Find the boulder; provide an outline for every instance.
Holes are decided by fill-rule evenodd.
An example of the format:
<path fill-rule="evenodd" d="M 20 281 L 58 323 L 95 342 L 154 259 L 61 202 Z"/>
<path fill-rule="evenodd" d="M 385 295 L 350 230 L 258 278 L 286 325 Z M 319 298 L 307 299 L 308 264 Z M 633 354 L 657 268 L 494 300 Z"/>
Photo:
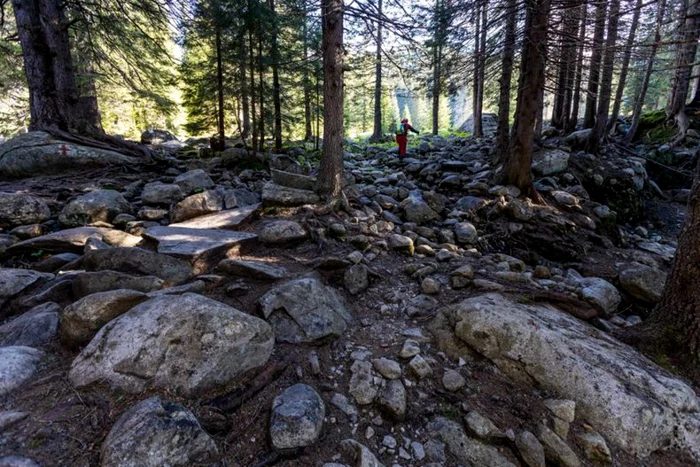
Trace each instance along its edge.
<path fill-rule="evenodd" d="M 164 143 L 164 142 L 177 141 L 177 138 L 173 134 L 166 130 L 156 129 L 152 129 L 150 130 L 145 130 L 141 135 L 141 143 L 149 145 L 156 145 Z"/>
<path fill-rule="evenodd" d="M 425 200 L 419 190 L 414 190 L 410 192 L 409 196 L 400 203 L 400 207 L 403 209 L 405 219 L 410 222 L 413 222 L 420 225 L 436 220 L 440 220 L 440 215 L 432 209 Z"/>
<path fill-rule="evenodd" d="M 78 145 L 61 141 L 47 133 L 36 131 L 20 135 L 0 145 L 0 178 L 19 178 L 36 176 L 42 174 L 54 174 L 72 170 L 117 165 L 136 166 L 143 161 L 137 158 L 126 156 L 117 152 Z"/>
<path fill-rule="evenodd" d="M 102 271 L 107 270 L 155 276 L 164 280 L 165 284 L 176 285 L 184 283 L 192 277 L 192 269 L 188 264 L 173 257 L 138 248 L 112 248 L 110 249 L 89 251 L 83 256 L 82 265 L 87 271 Z"/>
<path fill-rule="evenodd" d="M 146 294 L 131 290 L 119 289 L 89 295 L 75 302 L 64 309 L 61 316 L 60 329 L 60 337 L 62 342 L 69 347 L 79 347 L 87 344 L 104 325 L 149 298 Z"/>
<path fill-rule="evenodd" d="M 154 182 L 145 185 L 141 195 L 142 202 L 147 205 L 168 206 L 178 202 L 184 198 L 185 196 L 181 187 L 176 184 L 167 184 L 160 182 Z"/>
<path fill-rule="evenodd" d="M 44 353 L 31 347 L 23 346 L 10 346 L 6 347 L 0 347 L 0 397 L 9 394 L 18 388 L 28 380 L 36 373 L 38 364 L 44 355 Z"/>
<path fill-rule="evenodd" d="M 455 236 L 458 242 L 464 244 L 471 245 L 477 242 L 478 238 L 478 233 L 474 225 L 468 222 L 460 222 L 454 225 L 454 230 Z"/>
<path fill-rule="evenodd" d="M 109 245 L 119 247 L 133 247 L 142 241 L 141 237 L 135 236 L 119 230 L 105 228 L 91 227 L 79 227 L 75 228 L 62 230 L 45 235 L 29 239 L 15 244 L 8 248 L 8 253 L 18 253 L 30 250 L 35 250 L 39 249 L 49 252 L 71 252 L 82 253 L 86 244 L 92 239 L 101 241 Z"/>
<path fill-rule="evenodd" d="M 297 384 L 288 388 L 272 401 L 272 413 L 270 423 L 270 435 L 272 446 L 276 449 L 291 449 L 304 447 L 312 445 L 318 438 L 321 432 L 325 415 L 325 406 L 321 398 L 312 387 L 304 384 Z"/>
<path fill-rule="evenodd" d="M 250 220 L 257 211 L 260 205 L 259 203 L 255 203 L 236 208 L 205 215 L 181 222 L 170 224 L 170 227 L 197 228 L 198 229 L 218 229 L 235 230 L 240 226 Z"/>
<path fill-rule="evenodd" d="M 611 284 L 603 279 L 599 278 L 583 278 L 578 281 L 583 286 L 582 293 L 583 298 L 592 303 L 594 306 L 607 315 L 614 313 L 617 309 L 621 301 L 621 297 L 618 290 Z"/>
<path fill-rule="evenodd" d="M 236 189 L 226 190 L 224 195 L 225 205 L 226 209 L 230 209 L 252 205 L 259 204 L 260 200 L 260 194 L 243 188 L 238 188 Z"/>
<path fill-rule="evenodd" d="M 355 462 L 355 467 L 384 467 L 384 466 L 369 449 L 365 446 L 352 439 L 346 439 L 341 442 L 341 448 L 343 452 Z"/>
<path fill-rule="evenodd" d="M 277 245 L 292 244 L 300 242 L 306 239 L 308 235 L 305 229 L 297 222 L 286 220 L 275 220 L 264 224 L 260 232 L 259 237 L 261 242 L 268 245 Z"/>
<path fill-rule="evenodd" d="M 676 445 L 700 459 L 700 405 L 694 391 L 683 381 L 673 377 L 631 348 L 569 315 L 548 306 L 521 304 L 497 294 L 489 294 L 468 299 L 442 312 L 453 325 L 456 336 L 497 365 L 503 372 L 516 379 L 536 385 L 561 397 L 575 401 L 577 414 L 609 439 L 631 454 L 643 457 L 668 445 Z"/>
<path fill-rule="evenodd" d="M 97 293 L 120 289 L 126 289 L 146 293 L 154 291 L 163 287 L 164 283 L 163 279 L 153 276 L 133 276 L 115 271 L 106 270 L 98 272 L 83 272 L 78 274 L 73 280 L 72 287 L 74 298 L 79 299 Z"/>
<path fill-rule="evenodd" d="M 75 198 L 64 207 L 59 216 L 59 222 L 63 225 L 70 227 L 78 227 L 97 222 L 102 222 L 111 223 L 114 218 L 119 214 L 124 213 L 130 214 L 133 212 L 130 204 L 120 193 L 114 190 L 97 190 Z"/>
<path fill-rule="evenodd" d="M 236 382 L 241 375 L 266 363 L 273 349 L 274 337 L 271 327 L 262 320 L 200 295 L 186 293 L 182 295 L 162 295 L 144 302 L 106 324 L 71 364 L 69 378 L 76 387 L 83 387 L 99 381 L 105 381 L 111 385 L 131 393 L 137 393 L 149 388 L 159 388 L 178 392 L 190 397 Z"/>
<path fill-rule="evenodd" d="M 263 186 L 262 201 L 264 206 L 275 206 L 290 207 L 299 206 L 307 204 L 318 204 L 321 198 L 313 191 L 284 187 L 271 182 Z"/>
<path fill-rule="evenodd" d="M 31 459 L 25 457 L 13 455 L 11 455 L 0 458 L 0 467 L 41 467 L 38 463 Z"/>
<path fill-rule="evenodd" d="M 655 304 L 659 302 L 662 296 L 667 277 L 666 273 L 658 269 L 644 265 L 636 264 L 623 270 L 619 276 L 619 281 L 622 289 L 640 301 L 651 304 Z"/>
<path fill-rule="evenodd" d="M 185 198 L 174 206 L 171 211 L 171 222 L 176 223 L 181 222 L 186 220 L 220 211 L 224 209 L 223 192 L 215 190 L 209 190 L 201 193 L 194 194 Z"/>
<path fill-rule="evenodd" d="M 202 169 L 195 169 L 182 174 L 176 177 L 173 182 L 181 188 L 185 195 L 189 195 L 196 190 L 205 190 L 214 187 L 215 185 L 209 175 Z"/>
<path fill-rule="evenodd" d="M 297 189 L 311 191 L 315 190 L 317 180 L 313 177 L 277 170 L 273 168 L 270 171 L 273 183 L 280 186 Z"/>
<path fill-rule="evenodd" d="M 318 276 L 314 275 L 289 281 L 272 289 L 260 298 L 259 302 L 264 318 L 270 322 L 274 328 L 277 341 L 294 343 L 313 342 L 341 336 L 353 320 L 352 316 L 345 306 L 341 298 L 334 289 L 323 284 Z"/>
<path fill-rule="evenodd" d="M 430 424 L 429 429 L 446 444 L 449 451 L 456 457 L 458 461 L 467 465 L 497 467 L 515 467 L 517 466 L 502 454 L 497 447 L 488 445 L 469 437 L 459 423 L 440 417 L 439 417 Z"/>
<path fill-rule="evenodd" d="M 589 138 L 592 132 L 592 129 L 586 129 L 582 130 L 576 131 L 568 135 L 565 139 L 565 143 L 569 146 L 576 149 L 583 149 L 586 145 Z"/>
<path fill-rule="evenodd" d="M 218 269 L 222 272 L 235 277 L 252 278 L 262 280 L 276 280 L 283 279 L 287 276 L 287 272 L 285 268 L 266 261 L 258 260 L 227 259 L 218 264 Z"/>
<path fill-rule="evenodd" d="M 51 214 L 50 210 L 46 202 L 40 198 L 24 193 L 6 193 L 0 192 L 0 228 L 8 229 L 13 227 L 31 224 L 40 223 L 50 218 Z"/>
<path fill-rule="evenodd" d="M 57 304 L 49 302 L 35 307 L 23 314 L 0 326 L 0 346 L 25 346 L 32 347 L 42 345 L 53 339 L 56 334 L 58 323 L 60 308 Z"/>
<path fill-rule="evenodd" d="M 25 269 L 0 268 L 0 310 L 2 310 L 4 304 L 10 299 L 18 295 L 30 286 L 41 282 L 45 282 L 54 278 L 54 274 L 42 273 Z"/>
<path fill-rule="evenodd" d="M 187 467 L 195 465 L 215 465 L 219 456 L 216 444 L 202 428 L 194 415 L 182 405 L 162 400 L 158 397 L 151 397 L 133 406 L 124 413 L 113 426 L 102 444 L 100 463 L 100 467 L 158 467 L 162 466 L 177 467 Z"/>
<path fill-rule="evenodd" d="M 535 154 L 533 158 L 532 169 L 535 174 L 539 176 L 547 176 L 565 171 L 568 167 L 569 157 L 570 157 L 569 153 L 559 149 L 546 149 Z"/>

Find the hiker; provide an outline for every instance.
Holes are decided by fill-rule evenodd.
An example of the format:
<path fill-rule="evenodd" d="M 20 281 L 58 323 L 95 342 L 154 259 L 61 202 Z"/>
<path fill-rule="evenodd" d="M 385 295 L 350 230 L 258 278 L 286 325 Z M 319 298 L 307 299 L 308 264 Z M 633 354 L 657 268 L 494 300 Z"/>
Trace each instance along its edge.
<path fill-rule="evenodd" d="M 403 119 L 399 127 L 396 132 L 396 141 L 399 147 L 399 158 L 401 159 L 405 158 L 408 140 L 408 132 L 411 131 L 419 135 L 419 131 L 415 130 L 408 122 L 408 119 Z"/>

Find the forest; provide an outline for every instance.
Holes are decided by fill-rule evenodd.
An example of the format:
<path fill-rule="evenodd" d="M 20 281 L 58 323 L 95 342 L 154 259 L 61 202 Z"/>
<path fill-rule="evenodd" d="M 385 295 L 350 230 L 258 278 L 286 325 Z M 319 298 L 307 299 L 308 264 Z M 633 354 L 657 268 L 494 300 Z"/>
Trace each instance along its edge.
<path fill-rule="evenodd" d="M 700 466 L 700 0 L 0 0 L 0 466 L 360 466 Z"/>

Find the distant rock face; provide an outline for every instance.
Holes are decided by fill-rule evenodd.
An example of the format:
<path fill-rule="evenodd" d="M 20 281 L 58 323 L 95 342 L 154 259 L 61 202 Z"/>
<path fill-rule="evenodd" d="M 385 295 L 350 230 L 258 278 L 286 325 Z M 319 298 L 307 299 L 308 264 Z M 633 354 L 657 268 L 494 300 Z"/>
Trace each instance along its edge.
<path fill-rule="evenodd" d="M 183 467 L 215 464 L 218 457 L 218 451 L 215 443 L 201 427 L 195 416 L 182 405 L 161 400 L 157 397 L 152 397 L 137 404 L 126 411 L 114 425 L 103 443 L 101 453 L 101 467 L 158 467 L 162 466 Z"/>
<path fill-rule="evenodd" d="M 21 193 L 4 193 L 0 192 L 0 228 L 10 228 L 29 224 L 40 223 L 48 219 L 51 214 L 49 207 L 45 201 L 32 195 Z"/>
<path fill-rule="evenodd" d="M 114 190 L 97 190 L 81 196 L 69 202 L 64 208 L 59 216 L 59 222 L 64 225 L 70 227 L 77 227 L 100 221 L 110 223 L 119 214 L 132 212 L 131 206 L 121 194 Z"/>
<path fill-rule="evenodd" d="M 325 415 L 325 406 L 321 398 L 312 387 L 304 384 L 297 384 L 290 387 L 274 399 L 272 406 L 272 414 L 270 422 L 270 436 L 273 446 L 277 449 L 290 449 L 308 446 L 314 443 L 320 435 Z"/>
<path fill-rule="evenodd" d="M 324 285 L 318 277 L 305 277 L 292 280 L 272 289 L 260 298 L 259 302 L 264 316 L 273 326 L 277 341 L 296 343 L 319 341 L 328 338 L 341 336 L 353 319 L 338 293 L 330 287 Z"/>
<path fill-rule="evenodd" d="M 177 141 L 177 138 L 173 134 L 166 130 L 153 129 L 155 130 L 147 130 L 142 133 L 141 138 L 141 143 L 143 144 L 156 145 L 171 141 Z"/>
<path fill-rule="evenodd" d="M 144 302 L 106 324 L 74 361 L 68 377 L 75 386 L 82 387 L 98 381 L 105 381 L 128 392 L 137 393 L 152 387 L 175 391 L 187 396 L 194 396 L 202 392 L 232 383 L 246 371 L 265 365 L 272 351 L 274 339 L 271 327 L 262 320 L 200 295 L 187 293 L 179 296 L 163 295 Z"/>
<path fill-rule="evenodd" d="M 536 384 L 562 397 L 575 401 L 577 413 L 605 436 L 629 453 L 643 457 L 668 445 L 677 445 L 700 459 L 700 405 L 694 391 L 682 381 L 671 376 L 629 347 L 567 314 L 546 306 L 519 304 L 495 293 L 468 299 L 457 305 L 444 310 L 458 338 L 492 361 L 504 372 L 514 378 Z"/>
<path fill-rule="evenodd" d="M 35 176 L 39 174 L 54 174 L 76 169 L 114 165 L 125 165 L 134 166 L 142 162 L 136 158 L 123 155 L 113 151 L 87 147 L 61 141 L 44 132 L 29 132 L 18 136 L 0 145 L 0 177 L 18 178 Z"/>

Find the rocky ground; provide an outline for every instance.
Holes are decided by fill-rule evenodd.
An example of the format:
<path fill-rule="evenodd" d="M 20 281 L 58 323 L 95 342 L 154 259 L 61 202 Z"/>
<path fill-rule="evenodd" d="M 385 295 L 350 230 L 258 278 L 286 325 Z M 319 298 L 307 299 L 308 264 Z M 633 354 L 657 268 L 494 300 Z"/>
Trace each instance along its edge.
<path fill-rule="evenodd" d="M 491 139 L 422 138 L 403 163 L 382 146 L 347 145 L 346 167 L 351 213 L 330 213 L 317 206 L 312 167 L 301 147 L 251 160 L 245 150 L 233 147 L 214 158 L 192 157 L 197 151 L 168 144 L 167 166 L 137 167 L 109 154 L 107 168 L 91 151 L 34 134 L 0 148 L 0 174 L 35 177 L 0 182 L 0 452 L 0 466 L 214 466 L 537 466 L 554 465 L 679 466 L 700 465 L 700 406 L 694 384 L 673 373 L 672 362 L 653 362 L 614 339 L 614 331 L 641 323 L 659 299 L 683 218 L 688 189 L 660 187 L 649 178 L 646 158 L 614 151 L 596 158 L 577 149 L 585 134 L 562 138 L 551 132 L 533 166 L 546 206 L 520 199 L 517 188 L 492 184 Z"/>

